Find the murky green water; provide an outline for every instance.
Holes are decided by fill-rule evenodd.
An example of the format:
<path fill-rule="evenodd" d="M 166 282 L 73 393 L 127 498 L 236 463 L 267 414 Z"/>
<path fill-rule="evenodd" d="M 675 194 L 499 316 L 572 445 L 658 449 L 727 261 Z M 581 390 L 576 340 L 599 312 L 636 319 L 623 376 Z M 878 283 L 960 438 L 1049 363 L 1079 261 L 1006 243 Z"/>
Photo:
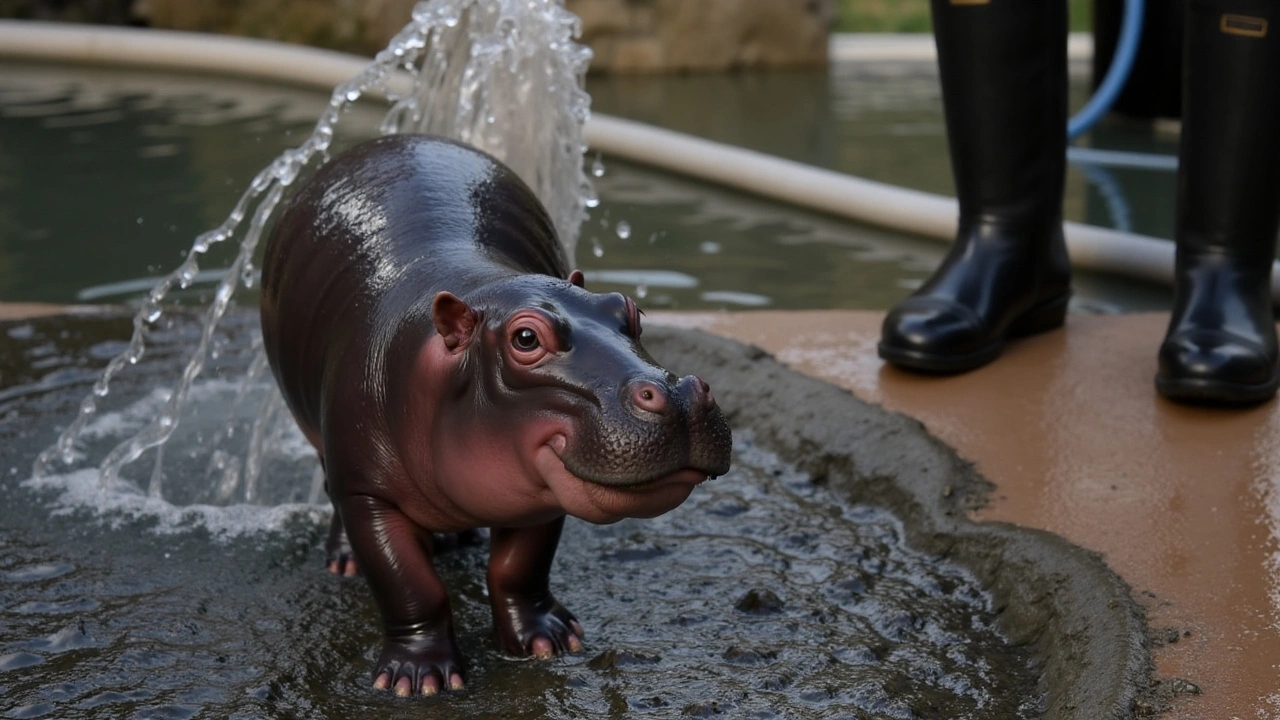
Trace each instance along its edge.
<path fill-rule="evenodd" d="M 0 301 L 121 302 L 138 298 L 180 261 L 194 236 L 220 222 L 253 175 L 281 151 L 299 142 L 327 102 L 325 94 L 264 84 L 204 77 L 0 64 Z M 597 182 L 602 201 L 584 230 L 576 259 L 596 288 L 631 292 L 649 308 L 887 308 L 917 286 L 941 259 L 945 246 L 815 214 L 604 158 L 606 172 Z M 946 192 L 950 182 L 934 84 L 908 67 L 898 79 L 875 74 L 844 80 L 838 72 L 653 79 L 592 79 L 596 108 L 906 185 Z M 1082 273 L 1077 284 L 1078 310 L 1167 308 L 1167 290 Z M 372 133 L 379 111 L 342 126 L 357 127 L 338 146 Z M 211 287 L 197 283 L 192 297 Z"/>
<path fill-rule="evenodd" d="M 438 563 L 453 600 L 470 674 L 465 693 L 431 700 L 399 700 L 367 688 L 379 640 L 375 610 L 362 580 L 332 577 L 323 571 L 324 506 L 307 505 L 313 464 L 294 430 L 286 428 L 260 493 L 268 505 L 215 507 L 218 470 L 210 434 L 218 427 L 228 448 L 252 435 L 239 398 L 256 319 L 245 311 L 224 322 L 215 365 L 194 391 L 196 422 L 168 444 L 161 499 L 122 490 L 98 492 L 92 470 L 28 483 L 30 462 L 71 415 L 128 324 L 127 317 L 60 318 L 0 325 L 0 551 L 0 716 L 15 718 L 342 718 L 374 716 L 470 718 L 692 717 L 795 718 L 1037 718 L 1036 670 L 995 631 L 992 602 L 963 569 L 905 547 L 897 519 L 881 511 L 848 503 L 750 442 L 750 431 L 739 427 L 734 472 L 700 488 L 684 506 L 660 518 L 601 527 L 570 521 L 552 576 L 554 590 L 588 628 L 586 652 L 548 664 L 502 658 L 492 642 L 483 585 L 484 548 L 454 550 Z M 88 435 L 92 444 L 109 444 L 129 436 L 148 415 L 149 400 L 173 379 L 196 330 L 192 318 L 176 313 L 161 324 L 140 367 L 118 379 Z M 150 480 L 150 455 L 125 473 L 145 487 Z"/>
<path fill-rule="evenodd" d="M 936 67 L 933 61 L 836 63 L 827 73 L 789 72 L 661 77 L 639 76 L 593 76 L 589 84 L 596 111 L 631 118 L 708 139 L 748 147 L 804 163 L 893 184 L 948 195 L 954 195 Z M 1090 180 L 1079 167 L 1069 164 L 1064 211 L 1068 219 L 1161 237 L 1172 237 L 1175 178 L 1172 172 L 1115 168 L 1105 170 L 1115 197 L 1110 201 L 1096 181 Z M 1177 153 L 1177 137 L 1118 122 L 1098 124 L 1079 144 L 1168 155 Z M 1087 63 L 1073 66 L 1070 100 L 1072 109 L 1084 105 L 1089 95 Z"/>

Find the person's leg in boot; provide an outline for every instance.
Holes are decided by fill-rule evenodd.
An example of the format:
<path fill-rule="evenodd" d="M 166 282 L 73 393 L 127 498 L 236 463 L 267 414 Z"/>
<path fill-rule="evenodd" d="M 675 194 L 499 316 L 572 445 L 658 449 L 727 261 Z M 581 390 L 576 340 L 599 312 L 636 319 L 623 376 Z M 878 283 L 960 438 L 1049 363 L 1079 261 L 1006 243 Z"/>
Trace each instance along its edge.
<path fill-rule="evenodd" d="M 923 372 L 956 373 L 974 369 L 998 357 L 1006 339 L 1061 327 L 1068 302 L 1070 268 L 1062 233 L 1061 211 L 1065 166 L 1067 8 L 1063 0 L 931 0 L 950 153 L 960 209 L 958 236 L 942 265 L 920 289 L 886 315 L 878 348 L 880 356 L 896 366 Z"/>
<path fill-rule="evenodd" d="M 1280 381 L 1280 361 L 1270 293 L 1271 268 L 1280 217 L 1280 3 L 1275 0 L 1189 0 L 1185 23 L 1184 104 L 1177 197 L 1175 303 L 1167 335 L 1159 351 L 1156 384 L 1159 393 L 1176 401 L 1210 404 L 1253 404 L 1272 398 Z"/>

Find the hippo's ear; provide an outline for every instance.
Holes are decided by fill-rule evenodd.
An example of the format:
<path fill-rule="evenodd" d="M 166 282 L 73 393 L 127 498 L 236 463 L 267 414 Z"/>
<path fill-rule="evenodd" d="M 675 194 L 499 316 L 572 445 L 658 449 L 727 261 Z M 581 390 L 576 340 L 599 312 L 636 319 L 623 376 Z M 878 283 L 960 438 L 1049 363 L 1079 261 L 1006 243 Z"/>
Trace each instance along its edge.
<path fill-rule="evenodd" d="M 580 270 L 575 269 L 569 274 L 568 281 L 572 284 L 581 288 L 585 287 L 584 283 L 585 279 L 583 272 Z"/>
<path fill-rule="evenodd" d="M 437 294 L 433 300 L 432 309 L 433 322 L 447 349 L 451 351 L 465 349 L 471 341 L 478 324 L 477 312 L 456 296 L 443 290 Z"/>

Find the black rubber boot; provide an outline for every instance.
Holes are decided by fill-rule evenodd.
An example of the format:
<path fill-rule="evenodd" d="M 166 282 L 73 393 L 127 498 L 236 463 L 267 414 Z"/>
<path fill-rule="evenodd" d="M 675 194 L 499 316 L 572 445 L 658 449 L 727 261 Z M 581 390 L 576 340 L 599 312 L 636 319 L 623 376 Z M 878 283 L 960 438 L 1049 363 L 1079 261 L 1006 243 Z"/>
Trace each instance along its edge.
<path fill-rule="evenodd" d="M 886 315 L 878 348 L 881 357 L 899 367 L 923 372 L 958 373 L 984 365 L 998 356 L 1006 339 L 1045 331 L 1062 326 L 1069 297 L 1070 268 L 1062 232 L 1061 212 L 1065 167 L 1067 5 L 1061 0 L 990 0 L 984 4 L 954 0 L 931 0 L 952 166 L 960 209 L 958 236 L 946 259 L 925 285 Z"/>
<path fill-rule="evenodd" d="M 1280 220 L 1280 3 L 1273 0 L 1190 0 L 1186 17 L 1186 51 L 1184 69 L 1184 101 L 1177 197 L 1175 303 L 1167 335 L 1160 349 L 1156 387 L 1162 395 L 1180 402 L 1223 405 L 1255 404 L 1273 397 L 1280 382 L 1280 363 L 1270 290 L 1271 267 Z"/>

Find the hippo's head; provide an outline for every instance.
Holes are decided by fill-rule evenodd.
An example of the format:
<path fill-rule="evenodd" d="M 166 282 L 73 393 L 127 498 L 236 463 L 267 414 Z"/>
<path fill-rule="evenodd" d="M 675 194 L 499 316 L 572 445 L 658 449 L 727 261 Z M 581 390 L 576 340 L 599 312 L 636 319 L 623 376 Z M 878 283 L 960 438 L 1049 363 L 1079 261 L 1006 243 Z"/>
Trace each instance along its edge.
<path fill-rule="evenodd" d="M 488 286 L 465 300 L 443 291 L 434 298 L 431 315 L 446 349 L 462 358 L 456 368 L 460 391 L 487 432 L 501 437 L 490 444 L 513 444 L 523 467 L 550 491 L 563 511 L 592 522 L 611 522 L 624 517 L 650 517 L 668 511 L 683 502 L 698 483 L 729 471 L 731 431 L 706 382 L 695 376 L 677 377 L 656 363 L 640 344 L 641 313 L 630 299 L 619 293 L 595 294 L 582 288 L 582 274 L 575 271 L 568 281 L 540 275 L 515 276 Z"/>

